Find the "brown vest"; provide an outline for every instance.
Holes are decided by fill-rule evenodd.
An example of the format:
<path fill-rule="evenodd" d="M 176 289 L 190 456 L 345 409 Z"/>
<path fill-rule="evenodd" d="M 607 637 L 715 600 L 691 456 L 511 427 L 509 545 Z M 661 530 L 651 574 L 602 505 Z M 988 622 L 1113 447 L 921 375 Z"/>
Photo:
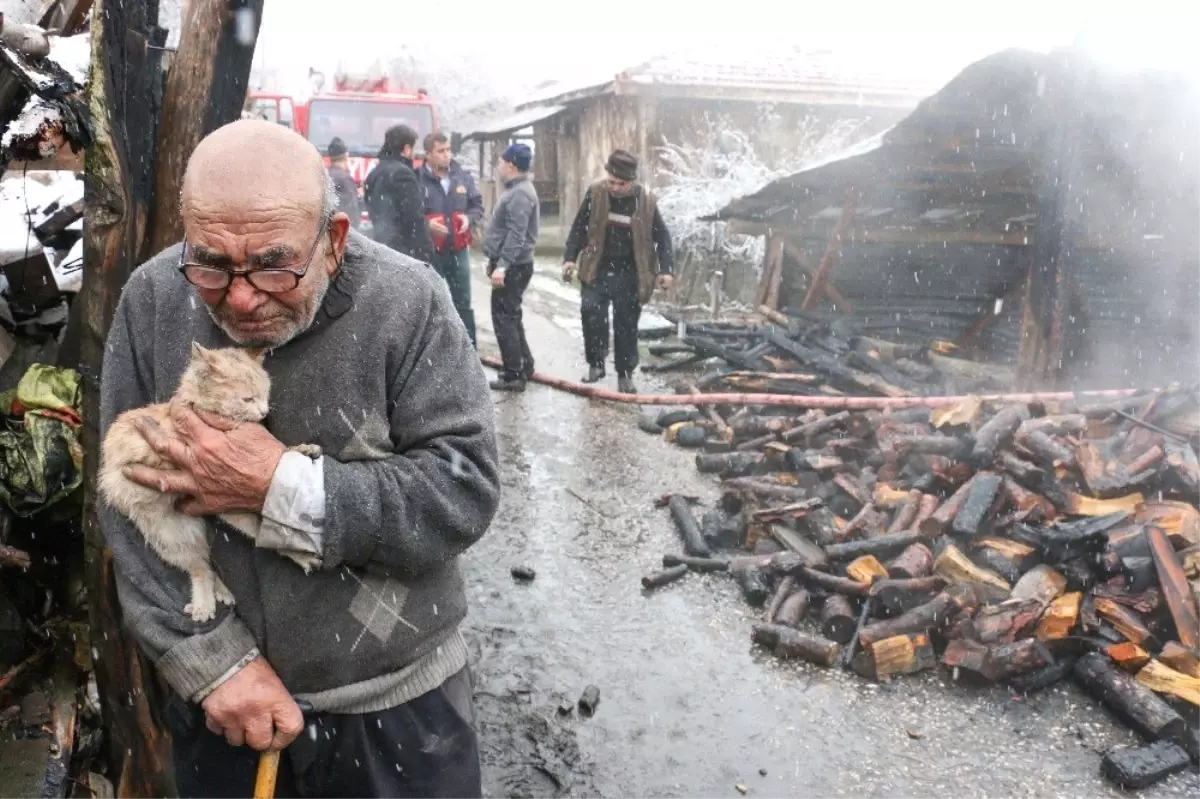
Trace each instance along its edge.
<path fill-rule="evenodd" d="M 638 301 L 644 304 L 650 300 L 653 294 L 658 270 L 657 254 L 651 234 L 656 205 L 655 197 L 640 184 L 635 184 L 636 208 L 632 218 L 633 249 L 638 278 Z M 578 276 L 581 283 L 589 284 L 594 281 L 603 253 L 610 209 L 607 181 L 602 180 L 589 187 L 591 202 L 586 245 L 578 258 Z"/>

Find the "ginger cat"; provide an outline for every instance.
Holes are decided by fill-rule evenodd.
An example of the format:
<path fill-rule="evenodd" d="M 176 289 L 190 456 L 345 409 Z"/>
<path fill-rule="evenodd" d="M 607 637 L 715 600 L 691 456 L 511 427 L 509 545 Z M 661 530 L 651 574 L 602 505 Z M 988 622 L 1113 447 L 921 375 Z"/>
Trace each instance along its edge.
<path fill-rule="evenodd" d="M 191 359 L 171 400 L 124 412 L 112 424 L 103 443 L 98 481 L 101 492 L 111 507 L 128 517 L 145 538 L 149 546 L 169 564 L 187 572 L 191 581 L 191 600 L 183 610 L 198 622 L 209 621 L 216 616 L 216 602 L 234 605 L 234 596 L 211 568 L 206 519 L 185 515 L 174 508 L 179 495 L 147 488 L 125 478 L 121 469 L 137 463 L 160 469 L 171 468 L 171 464 L 158 456 L 133 425 L 134 418 L 149 417 L 167 432 L 173 432 L 171 409 L 176 403 L 239 422 L 261 422 L 267 415 L 271 380 L 261 365 L 262 356 L 237 348 L 207 349 L 193 342 Z M 221 517 L 253 539 L 261 520 L 256 513 L 229 513 Z M 321 451 L 313 444 L 291 448 L 313 457 Z"/>

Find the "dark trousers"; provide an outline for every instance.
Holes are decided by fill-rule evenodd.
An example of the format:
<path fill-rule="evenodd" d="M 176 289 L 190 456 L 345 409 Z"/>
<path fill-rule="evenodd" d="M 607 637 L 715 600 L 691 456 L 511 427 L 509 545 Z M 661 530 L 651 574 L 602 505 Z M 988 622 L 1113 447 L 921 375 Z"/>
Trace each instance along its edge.
<path fill-rule="evenodd" d="M 478 745 L 474 727 L 471 680 L 466 667 L 437 688 L 405 704 L 385 711 L 358 715 L 305 714 L 306 728 L 281 756 L 276 797 L 480 797 L 482 793 Z M 244 797 L 252 795 L 259 754 L 247 747 L 230 747 L 223 737 L 207 731 L 203 710 L 172 695 L 167 707 L 167 725 L 172 735 L 175 776 L 179 797 Z"/>
<path fill-rule="evenodd" d="M 446 281 L 454 306 L 466 328 L 473 346 L 476 342 L 475 320 L 471 303 L 470 258 L 468 249 L 459 251 L 435 254 L 433 265 L 441 277 Z"/>
<path fill-rule="evenodd" d="M 594 282 L 581 286 L 581 312 L 586 360 L 590 366 L 603 367 L 608 352 L 609 336 L 609 306 L 612 305 L 612 332 L 615 368 L 619 375 L 632 375 L 639 362 L 637 331 L 641 310 L 641 304 L 638 297 L 638 284 L 636 268 L 633 264 L 600 264 Z"/>
<path fill-rule="evenodd" d="M 528 345 L 523 325 L 522 299 L 533 275 L 533 263 L 510 265 L 506 270 L 503 288 L 493 287 L 491 298 L 491 309 L 494 332 L 498 342 L 504 367 L 503 379 L 512 380 L 529 377 L 534 371 L 534 360 Z"/>

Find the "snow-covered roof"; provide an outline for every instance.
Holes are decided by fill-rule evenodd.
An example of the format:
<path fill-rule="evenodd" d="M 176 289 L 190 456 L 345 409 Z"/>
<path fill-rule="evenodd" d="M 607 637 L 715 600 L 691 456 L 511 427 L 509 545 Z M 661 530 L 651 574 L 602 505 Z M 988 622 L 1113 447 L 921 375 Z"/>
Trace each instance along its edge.
<path fill-rule="evenodd" d="M 541 121 L 545 120 L 562 112 L 567 107 L 562 105 L 553 105 L 549 106 L 539 106 L 521 111 L 501 119 L 481 125 L 466 135 L 463 139 L 486 139 L 521 130 Z"/>
<path fill-rule="evenodd" d="M 571 102 L 610 93 L 627 94 L 656 93 L 732 99 L 776 100 L 780 102 L 845 103 L 860 105 L 915 106 L 918 101 L 936 91 L 964 65 L 948 56 L 944 65 L 918 67 L 900 58 L 877 59 L 858 51 L 807 48 L 791 45 L 765 43 L 749 48 L 689 48 L 672 51 L 626 69 L 609 72 L 598 70 L 574 80 L 548 85 L 518 105 L 518 109 Z"/>

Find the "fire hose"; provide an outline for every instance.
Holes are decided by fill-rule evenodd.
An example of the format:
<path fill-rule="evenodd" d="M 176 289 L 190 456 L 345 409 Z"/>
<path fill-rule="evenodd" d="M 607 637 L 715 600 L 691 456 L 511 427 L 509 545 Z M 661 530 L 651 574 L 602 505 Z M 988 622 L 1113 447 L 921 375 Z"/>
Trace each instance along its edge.
<path fill-rule="evenodd" d="M 655 394 L 626 394 L 595 386 L 590 386 L 535 372 L 528 380 L 583 397 L 627 404 L 650 405 L 753 405 L 795 407 L 808 409 L 859 410 L 918 407 L 939 407 L 955 405 L 970 398 L 965 396 L 867 397 L 844 396 L 840 397 L 750 393 Z M 1026 403 L 1086 399 L 1098 400 L 1131 396 L 1140 393 L 1135 388 L 1091 391 L 1015 393 L 971 395 L 983 401 L 1018 402 Z M 490 368 L 500 370 L 504 367 L 499 359 L 488 356 L 480 356 L 481 363 Z"/>

